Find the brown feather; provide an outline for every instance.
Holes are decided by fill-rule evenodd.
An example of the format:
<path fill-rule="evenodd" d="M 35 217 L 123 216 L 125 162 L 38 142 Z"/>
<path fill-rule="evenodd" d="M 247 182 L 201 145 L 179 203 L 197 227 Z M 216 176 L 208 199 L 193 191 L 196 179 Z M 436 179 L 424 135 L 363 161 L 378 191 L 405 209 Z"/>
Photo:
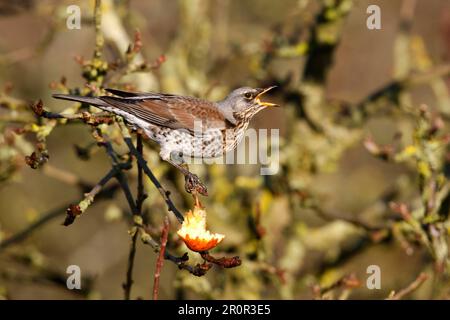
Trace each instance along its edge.
<path fill-rule="evenodd" d="M 167 127 L 175 129 L 186 129 L 193 133 L 197 129 L 203 130 L 210 129 L 226 129 L 231 125 L 220 111 L 215 104 L 207 101 L 191 97 L 184 97 L 172 95 L 156 94 L 149 96 L 117 97 L 103 96 L 99 98 L 112 107 L 128 112 L 141 119 L 149 122 L 153 124 Z M 197 120 L 201 126 L 200 128 L 193 128 Z"/>

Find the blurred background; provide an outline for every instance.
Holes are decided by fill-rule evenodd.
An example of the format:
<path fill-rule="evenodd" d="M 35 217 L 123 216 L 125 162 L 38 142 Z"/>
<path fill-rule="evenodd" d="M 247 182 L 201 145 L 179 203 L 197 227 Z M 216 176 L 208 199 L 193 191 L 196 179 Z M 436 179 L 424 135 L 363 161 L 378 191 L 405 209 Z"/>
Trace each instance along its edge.
<path fill-rule="evenodd" d="M 73 110 L 73 104 L 52 99 L 51 93 L 71 92 L 89 94 L 103 87 L 185 94 L 218 101 L 238 86 L 279 86 L 268 98 L 284 107 L 260 112 L 251 123 L 252 128 L 280 129 L 280 171 L 274 176 L 260 176 L 258 165 L 196 165 L 191 168 L 207 184 L 210 196 L 200 198 L 208 213 L 208 229 L 226 235 L 225 240 L 210 253 L 217 257 L 239 255 L 243 265 L 228 270 L 215 266 L 204 276 L 197 277 L 166 260 L 161 275 L 160 299 L 383 299 L 390 296 L 409 299 L 447 299 L 450 295 L 448 245 L 449 223 L 448 142 L 450 50 L 450 2 L 443 0 L 291 0 L 281 1 L 259 0 L 171 1 L 103 0 L 101 4 L 101 25 L 98 32 L 104 39 L 100 61 L 108 62 L 104 69 L 95 65 L 96 33 L 94 19 L 94 1 L 0 1 L 0 297 L 7 299 L 122 299 L 131 239 L 128 203 L 120 190 L 97 199 L 70 227 L 61 226 L 68 206 L 79 201 L 111 168 L 110 159 L 95 143 L 88 124 L 38 119 L 28 105 L 42 98 L 44 109 L 54 112 Z M 184 191 L 182 174 L 159 160 L 157 145 L 145 142 L 145 159 L 183 213 L 193 207 L 192 197 Z M 157 254 L 138 240 L 131 298 L 150 299 Z M 159 239 L 167 205 L 147 178 L 144 185 L 148 196 L 142 209 L 154 239 Z M 66 267 L 78 264 L 82 273 L 82 290 L 66 289 Z M 168 249 L 180 256 L 188 250 L 175 233 L 179 225 L 172 215 Z M 381 30 L 367 29 L 368 5 L 377 5 L 381 10 Z M 382 288 L 372 290 L 366 287 L 369 265 L 380 266 Z M 75 4 L 81 9 L 81 29 L 67 28 L 68 6 Z M 45 159 L 33 170 L 25 160 L 34 151 Z M 114 125 L 108 129 L 119 153 L 126 154 L 126 148 L 116 137 Z M 136 190 L 136 167 L 127 172 L 133 194 Z M 203 261 L 197 253 L 189 252 L 191 266 Z M 139 41 L 143 47 L 131 52 Z M 394 296 L 406 287 L 405 295 Z"/>

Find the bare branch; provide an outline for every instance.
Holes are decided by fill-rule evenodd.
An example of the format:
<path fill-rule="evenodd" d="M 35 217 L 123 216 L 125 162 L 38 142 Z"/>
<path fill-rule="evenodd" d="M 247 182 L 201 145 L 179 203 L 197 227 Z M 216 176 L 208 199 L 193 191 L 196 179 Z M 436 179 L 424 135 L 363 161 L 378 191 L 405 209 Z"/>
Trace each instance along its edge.
<path fill-rule="evenodd" d="M 161 245 L 158 258 L 157 261 L 156 268 L 154 276 L 153 295 L 153 300 L 157 300 L 158 299 L 159 289 L 159 282 L 161 270 L 163 266 L 166 246 L 167 244 L 169 229 L 169 220 L 167 216 L 166 216 L 164 220 L 164 224 L 162 232 L 161 241 Z"/>
<path fill-rule="evenodd" d="M 158 190 L 165 201 L 168 207 L 169 211 L 173 212 L 180 223 L 184 222 L 184 217 L 180 211 L 176 208 L 174 204 L 170 198 L 170 192 L 165 189 L 154 175 L 141 155 L 134 146 L 130 136 L 129 135 L 128 130 L 123 123 L 119 122 L 122 128 L 122 132 L 124 135 L 124 140 L 127 145 L 129 149 L 131 154 L 136 158 L 136 160 L 142 168 L 145 174 L 147 175 Z"/>
<path fill-rule="evenodd" d="M 422 272 L 414 281 L 405 288 L 396 293 L 393 291 L 386 300 L 399 300 L 403 298 L 407 295 L 413 292 L 419 288 L 428 278 L 429 276 L 425 273 Z"/>
<path fill-rule="evenodd" d="M 136 243 L 138 235 L 138 231 L 137 227 L 134 227 L 132 233 L 132 237 L 128 259 L 128 263 L 126 275 L 126 281 L 123 286 L 124 290 L 124 294 L 125 300 L 129 300 L 132 286 L 133 283 L 132 276 L 134 266 L 134 262 L 136 250 Z M 134 215 L 135 225 L 137 220 L 142 224 L 142 204 L 146 197 L 144 191 L 142 169 L 138 164 L 138 184 L 137 188 L 136 211 L 137 215 Z M 137 139 L 137 147 L 138 151 L 142 154 L 143 150 L 142 137 L 139 133 Z M 151 244 L 158 245 L 151 242 L 152 238 L 148 235 L 146 242 Z M 141 219 L 136 219 L 136 217 L 140 217 Z"/>
<path fill-rule="evenodd" d="M 11 245 L 18 243 L 24 240 L 29 236 L 36 230 L 50 221 L 58 217 L 64 213 L 66 209 L 71 204 L 65 204 L 44 214 L 36 221 L 28 226 L 23 230 L 4 240 L 0 244 L 0 251 Z M 96 203 L 101 200 L 104 200 L 111 197 L 118 189 L 118 185 L 116 184 L 100 191 L 97 195 L 97 199 Z"/>

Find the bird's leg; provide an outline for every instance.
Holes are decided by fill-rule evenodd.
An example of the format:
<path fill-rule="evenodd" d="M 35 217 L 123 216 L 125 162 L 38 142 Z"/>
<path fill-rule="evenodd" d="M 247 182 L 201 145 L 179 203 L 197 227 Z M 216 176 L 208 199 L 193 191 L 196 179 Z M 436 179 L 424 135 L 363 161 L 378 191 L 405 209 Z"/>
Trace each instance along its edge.
<path fill-rule="evenodd" d="M 170 163 L 184 174 L 185 178 L 185 189 L 188 193 L 192 193 L 196 192 L 202 195 L 206 196 L 208 195 L 206 186 L 202 183 L 197 175 L 190 172 L 187 164 L 184 160 L 182 152 L 174 151 L 170 153 L 170 159 L 165 160 Z"/>

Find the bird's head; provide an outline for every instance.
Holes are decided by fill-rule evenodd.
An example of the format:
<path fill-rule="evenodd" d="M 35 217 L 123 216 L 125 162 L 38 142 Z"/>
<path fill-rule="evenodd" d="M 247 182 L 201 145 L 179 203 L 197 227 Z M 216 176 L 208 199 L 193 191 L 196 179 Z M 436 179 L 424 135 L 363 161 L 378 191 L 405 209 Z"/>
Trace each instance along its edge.
<path fill-rule="evenodd" d="M 250 119 L 257 113 L 261 110 L 267 107 L 278 107 L 278 105 L 273 103 L 262 101 L 261 99 L 264 94 L 276 86 L 265 88 L 256 88 L 244 87 L 236 89 L 233 91 L 222 101 L 220 103 L 222 110 L 231 115 L 237 120 Z"/>

